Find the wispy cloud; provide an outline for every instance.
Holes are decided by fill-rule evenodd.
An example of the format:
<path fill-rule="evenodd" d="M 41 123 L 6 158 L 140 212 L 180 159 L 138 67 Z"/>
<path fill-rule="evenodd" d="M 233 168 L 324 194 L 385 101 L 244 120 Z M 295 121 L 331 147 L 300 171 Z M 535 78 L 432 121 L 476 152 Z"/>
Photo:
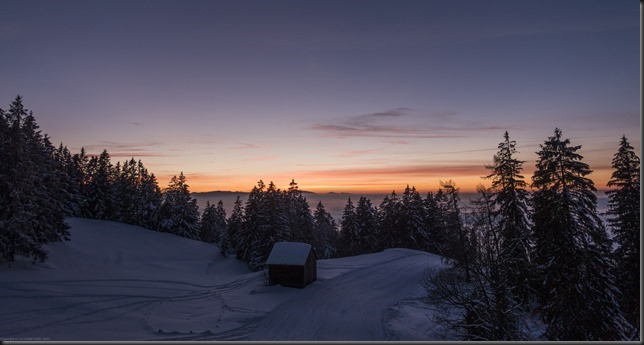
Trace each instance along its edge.
<path fill-rule="evenodd" d="M 254 149 L 258 149 L 263 147 L 261 146 L 256 144 L 244 143 L 239 143 L 238 146 L 230 147 L 233 149 L 241 150 Z"/>
<path fill-rule="evenodd" d="M 170 150 L 160 151 L 158 148 L 161 143 L 155 142 L 133 143 L 120 143 L 109 141 L 101 141 L 100 143 L 82 146 L 86 149 L 87 154 L 91 156 L 100 154 L 103 150 L 107 150 L 111 158 L 117 158 L 159 157 L 165 157 L 170 156 L 166 153 Z M 80 147 L 78 149 L 80 152 Z"/>
<path fill-rule="evenodd" d="M 308 129 L 319 132 L 326 136 L 338 138 L 361 137 L 397 138 L 404 142 L 404 139 L 455 138 L 471 136 L 473 132 L 490 131 L 500 131 L 508 129 L 508 126 L 493 126 L 480 123 L 464 122 L 458 118 L 459 113 L 455 111 L 423 111 L 405 107 L 400 107 L 384 111 L 346 117 L 333 122 L 321 123 L 316 123 L 308 127 Z"/>

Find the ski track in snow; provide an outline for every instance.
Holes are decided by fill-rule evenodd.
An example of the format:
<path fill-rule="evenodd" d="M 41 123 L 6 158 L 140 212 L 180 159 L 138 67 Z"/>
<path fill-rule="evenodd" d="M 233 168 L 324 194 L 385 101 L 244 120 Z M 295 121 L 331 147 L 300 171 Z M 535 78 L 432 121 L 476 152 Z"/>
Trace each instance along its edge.
<path fill-rule="evenodd" d="M 38 338 L 49 340 L 430 340 L 426 329 L 404 329 L 398 318 L 418 319 L 412 302 L 419 294 L 423 274 L 427 267 L 441 265 L 439 256 L 411 250 L 396 249 L 353 257 L 318 261 L 318 281 L 304 289 L 265 285 L 263 272 L 250 272 L 243 263 L 218 255 L 216 246 L 118 223 L 74 218 L 70 218 L 72 241 L 47 245 L 51 257 L 44 264 L 33 264 L 28 260 L 19 260 L 10 267 L 0 265 L 0 340 L 19 340 Z"/>

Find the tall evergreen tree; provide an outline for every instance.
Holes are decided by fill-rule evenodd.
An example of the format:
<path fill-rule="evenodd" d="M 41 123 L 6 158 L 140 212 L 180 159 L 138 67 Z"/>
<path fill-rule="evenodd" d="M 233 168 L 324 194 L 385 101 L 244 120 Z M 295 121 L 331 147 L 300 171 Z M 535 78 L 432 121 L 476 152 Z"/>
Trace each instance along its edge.
<path fill-rule="evenodd" d="M 244 217 L 243 213 L 242 202 L 239 196 L 237 196 L 230 216 L 227 222 L 227 231 L 228 245 L 226 249 L 229 249 L 237 251 L 240 246 L 240 235 L 242 234 Z M 241 257 L 238 253 L 238 259 L 241 259 Z M 221 254 L 225 254 L 225 252 Z"/>
<path fill-rule="evenodd" d="M 427 251 L 441 255 L 446 252 L 447 234 L 447 224 L 446 215 L 448 214 L 447 210 L 448 201 L 446 196 L 442 189 L 439 189 L 435 196 L 432 192 L 428 192 L 426 199 L 424 201 L 424 206 L 426 213 L 426 227 L 428 230 L 428 246 Z"/>
<path fill-rule="evenodd" d="M 592 172 L 588 165 L 582 162 L 582 156 L 577 153 L 581 146 L 570 146 L 570 139 L 563 140 L 561 130 L 556 128 L 553 136 L 541 144 L 532 185 L 536 190 L 534 194 L 534 215 L 535 259 L 541 284 L 538 288 L 542 305 L 542 315 L 547 326 L 546 336 L 551 340 L 626 340 L 632 331 L 617 302 L 617 291 L 612 273 L 613 264 L 609 257 L 610 243 L 603 224 L 597 215 L 595 189 L 593 182 L 585 176 Z"/>
<path fill-rule="evenodd" d="M 110 156 L 106 149 L 98 156 L 94 156 L 89 159 L 88 166 L 88 170 L 89 180 L 87 188 L 83 189 L 85 193 L 84 198 L 86 201 L 86 209 L 83 213 L 84 217 L 102 220 L 117 220 L 116 217 L 115 182 L 117 177 L 115 168 L 111 162 Z"/>
<path fill-rule="evenodd" d="M 76 177 L 76 181 L 78 184 L 78 190 L 79 194 L 78 201 L 78 211 L 73 215 L 81 217 L 89 217 L 89 212 L 88 201 L 89 193 L 88 189 L 90 185 L 89 159 L 83 146 L 80 153 L 74 154 L 72 158 L 73 171 L 72 175 Z"/>
<path fill-rule="evenodd" d="M 223 205 L 223 201 L 221 200 L 217 203 L 216 214 L 217 218 L 216 227 L 216 231 L 219 235 L 219 247 L 221 256 L 226 256 L 227 252 L 230 247 L 231 240 L 229 236 L 228 227 L 228 221 L 226 217 L 226 212 Z"/>
<path fill-rule="evenodd" d="M 42 247 L 43 244 L 54 241 L 65 240 L 69 238 L 68 226 L 64 223 L 64 218 L 70 215 L 70 199 L 66 197 L 66 177 L 55 158 L 55 149 L 46 135 L 42 135 L 32 113 L 23 106 L 21 97 L 17 96 L 11 104 L 8 112 L 2 111 L 3 119 L 0 123 L 0 142 L 2 155 L 0 191 L 0 259 L 11 262 L 15 260 L 15 255 L 21 255 L 42 261 L 46 260 L 47 254 Z"/>
<path fill-rule="evenodd" d="M 354 255 L 372 253 L 376 251 L 377 237 L 376 239 L 377 224 L 376 211 L 369 199 L 364 196 L 361 196 L 358 202 L 355 212 L 355 221 L 356 241 L 349 244 Z"/>
<path fill-rule="evenodd" d="M 317 244 L 316 251 L 321 259 L 328 259 L 338 257 L 338 247 L 339 235 L 336 229 L 337 227 L 336 223 L 332 216 L 327 211 L 320 200 L 314 212 L 314 231 L 318 239 Z"/>
<path fill-rule="evenodd" d="M 421 250 L 427 250 L 429 246 L 429 234 L 427 224 L 427 213 L 424 207 L 424 201 L 413 185 L 410 189 L 408 184 L 401 198 L 401 207 L 403 228 L 404 238 L 400 247 Z"/>
<path fill-rule="evenodd" d="M 199 218 L 198 207 L 195 199 L 190 196 L 189 186 L 182 171 L 178 177 L 174 175 L 164 193 L 163 200 L 160 211 L 160 223 L 161 231 L 172 233 L 184 237 L 192 239 L 199 239 L 199 230 L 198 226 Z"/>
<path fill-rule="evenodd" d="M 313 230 L 314 222 L 309 205 L 305 197 L 298 187 L 296 182 L 292 180 L 289 188 L 285 195 L 285 211 L 287 212 L 286 219 L 290 228 L 291 240 L 310 244 L 315 248 L 317 248 L 317 239 Z"/>
<path fill-rule="evenodd" d="M 499 261 L 503 262 L 502 273 L 510 282 L 514 289 L 513 294 L 527 304 L 530 293 L 530 277 L 533 270 L 530 258 L 531 245 L 529 199 L 529 194 L 525 188 L 527 184 L 521 174 L 523 161 L 516 159 L 516 142 L 510 139 L 507 131 L 503 135 L 504 141 L 498 145 L 499 151 L 494 155 L 493 164 L 485 167 L 492 171 L 486 178 L 492 178 L 492 196 L 495 206 L 495 214 L 498 218 L 500 230 L 500 246 Z"/>
<path fill-rule="evenodd" d="M 257 215 L 257 224 L 256 233 L 253 237 L 251 256 L 248 263 L 250 268 L 255 271 L 263 269 L 274 243 L 282 241 L 288 241 L 292 239 L 292 234 L 291 229 L 288 224 L 287 215 L 286 204 L 284 200 L 285 196 L 278 187 L 271 181 L 268 186 L 263 196 L 259 199 L 260 203 Z"/>
<path fill-rule="evenodd" d="M 141 179 L 137 202 L 139 205 L 138 225 L 153 230 L 157 230 L 161 227 L 159 223 L 161 204 L 162 206 L 163 196 L 161 190 L 154 174 L 150 174 L 139 159 L 138 164 L 139 175 Z"/>
<path fill-rule="evenodd" d="M 341 246 L 340 251 L 342 254 L 342 256 L 349 256 L 356 255 L 352 248 L 356 247 L 359 240 L 358 227 L 356 223 L 356 215 L 355 206 L 349 197 L 347 203 L 345 206 L 342 217 L 341 222 L 341 231 L 340 235 L 341 239 Z"/>
<path fill-rule="evenodd" d="M 216 242 L 216 209 L 214 204 L 210 204 L 209 199 L 201 215 L 201 218 L 199 224 L 199 233 L 201 241 L 209 243 L 213 243 Z"/>
<path fill-rule="evenodd" d="M 609 195 L 608 212 L 609 217 L 608 222 L 613 232 L 617 247 L 614 253 L 616 265 L 614 270 L 617 284 L 621 291 L 620 304 L 628 321 L 639 329 L 640 321 L 640 197 L 640 159 L 624 135 L 620 142 L 618 151 L 614 156 L 612 162 L 613 172 L 607 186 L 614 188 L 606 193 Z"/>
<path fill-rule="evenodd" d="M 440 181 L 441 189 L 445 190 L 445 201 L 448 201 L 443 207 L 443 212 L 445 231 L 445 249 L 443 255 L 452 260 L 454 265 L 464 269 L 466 282 L 470 282 L 470 275 L 474 249 L 472 243 L 472 239 L 468 230 L 464 227 L 459 202 L 460 201 L 459 190 L 453 181 L 451 180 L 444 182 Z"/>
<path fill-rule="evenodd" d="M 378 226 L 377 237 L 378 249 L 385 249 L 389 248 L 402 247 L 402 241 L 404 236 L 403 231 L 401 203 L 394 190 L 390 195 L 385 196 L 378 209 L 377 214 L 378 219 L 377 220 Z"/>

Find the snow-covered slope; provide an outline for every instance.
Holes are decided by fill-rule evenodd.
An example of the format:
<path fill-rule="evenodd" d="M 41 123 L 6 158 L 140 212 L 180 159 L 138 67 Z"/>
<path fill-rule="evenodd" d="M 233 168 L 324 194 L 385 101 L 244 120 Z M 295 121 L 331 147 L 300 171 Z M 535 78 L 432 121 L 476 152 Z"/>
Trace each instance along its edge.
<path fill-rule="evenodd" d="M 9 267 L 4 263 L 0 269 L 0 340 L 334 340 L 440 340 L 440 330 L 431 321 L 433 311 L 419 301 L 423 294 L 421 281 L 425 268 L 441 266 L 439 256 L 405 249 L 391 249 L 384 252 L 318 262 L 318 281 L 304 289 L 266 286 L 264 272 L 250 272 L 244 264 L 234 259 L 220 256 L 216 246 L 120 223 L 73 218 L 68 220 L 71 227 L 72 241 L 51 244 L 47 246 L 50 256 L 47 262 L 32 264 L 30 260 L 19 260 Z"/>

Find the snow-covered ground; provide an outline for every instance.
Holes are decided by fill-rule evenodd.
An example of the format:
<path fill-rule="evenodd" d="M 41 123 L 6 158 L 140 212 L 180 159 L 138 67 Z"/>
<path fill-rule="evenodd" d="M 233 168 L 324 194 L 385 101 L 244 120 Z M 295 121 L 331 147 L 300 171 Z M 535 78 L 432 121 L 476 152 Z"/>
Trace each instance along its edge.
<path fill-rule="evenodd" d="M 220 256 L 214 245 L 114 222 L 70 218 L 72 241 L 48 244 L 49 258 L 45 263 L 32 264 L 31 260 L 19 259 L 9 267 L 6 263 L 0 266 L 0 340 L 441 340 L 443 331 L 432 319 L 436 311 L 421 301 L 425 293 L 421 285 L 424 272 L 428 267 L 442 267 L 440 257 L 427 253 L 403 249 L 391 249 L 384 252 L 353 257 L 318 261 L 318 280 L 304 289 L 265 285 L 264 272 L 252 272 L 240 261 Z"/>

